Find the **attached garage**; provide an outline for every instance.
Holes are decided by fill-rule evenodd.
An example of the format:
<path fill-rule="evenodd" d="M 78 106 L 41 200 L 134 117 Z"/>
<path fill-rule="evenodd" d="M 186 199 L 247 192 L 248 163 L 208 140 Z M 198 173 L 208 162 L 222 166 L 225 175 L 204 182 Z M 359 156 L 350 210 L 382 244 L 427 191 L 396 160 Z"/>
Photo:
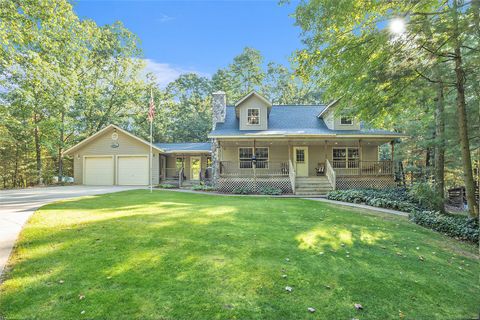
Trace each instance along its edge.
<path fill-rule="evenodd" d="M 132 156 L 117 156 L 117 185 L 149 185 L 149 165 L 148 156 Z"/>
<path fill-rule="evenodd" d="M 143 186 L 149 185 L 150 181 L 150 164 L 149 157 L 151 144 L 114 125 L 110 125 L 93 135 L 85 139 L 63 153 L 73 158 L 74 180 L 76 184 L 93 185 L 110 185 Z M 160 154 L 164 154 L 164 150 L 152 144 L 152 171 L 151 175 L 153 184 L 159 184 L 159 172 Z"/>
<path fill-rule="evenodd" d="M 114 160 L 113 156 L 84 156 L 84 184 L 89 185 L 114 185 Z"/>

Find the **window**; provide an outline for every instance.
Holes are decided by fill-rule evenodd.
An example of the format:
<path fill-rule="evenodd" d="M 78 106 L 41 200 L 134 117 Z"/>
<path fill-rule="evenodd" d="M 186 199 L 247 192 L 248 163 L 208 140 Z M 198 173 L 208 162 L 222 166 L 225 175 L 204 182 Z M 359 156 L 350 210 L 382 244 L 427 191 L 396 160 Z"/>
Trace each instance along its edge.
<path fill-rule="evenodd" d="M 333 168 L 358 168 L 359 164 L 359 148 L 333 148 Z"/>
<path fill-rule="evenodd" d="M 259 109 L 248 109 L 247 112 L 247 123 L 250 125 L 258 125 L 259 123 Z"/>
<path fill-rule="evenodd" d="M 299 163 L 297 162 L 303 163 L 305 160 L 305 150 L 303 149 L 296 149 L 296 162 Z"/>
<path fill-rule="evenodd" d="M 340 123 L 343 125 L 352 125 L 353 123 L 353 119 L 348 117 L 341 117 L 341 119 Z"/>
<path fill-rule="evenodd" d="M 211 156 L 207 156 L 206 159 L 206 167 L 208 168 L 212 166 L 212 160 Z"/>
<path fill-rule="evenodd" d="M 252 168 L 253 148 L 249 147 L 240 147 L 239 150 L 239 158 L 240 168 Z M 255 155 L 256 161 L 256 168 L 268 168 L 268 163 L 269 149 L 266 147 L 260 147 L 256 149 Z"/>

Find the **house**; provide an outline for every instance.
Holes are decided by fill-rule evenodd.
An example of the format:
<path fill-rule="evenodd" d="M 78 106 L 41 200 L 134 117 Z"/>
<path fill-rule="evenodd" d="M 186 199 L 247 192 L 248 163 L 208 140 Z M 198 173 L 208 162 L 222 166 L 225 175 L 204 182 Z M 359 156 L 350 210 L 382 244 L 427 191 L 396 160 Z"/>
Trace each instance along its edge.
<path fill-rule="evenodd" d="M 153 183 L 195 184 L 203 180 L 213 184 L 222 192 L 230 192 L 237 188 L 246 188 L 255 192 L 266 187 L 279 188 L 285 193 L 304 195 L 323 194 L 333 189 L 362 188 L 368 187 L 381 188 L 395 185 L 393 161 L 379 159 L 379 145 L 391 143 L 392 159 L 394 142 L 402 134 L 383 130 L 364 129 L 358 119 L 341 116 L 334 112 L 338 101 L 325 105 L 274 105 L 256 92 L 252 92 L 232 106 L 227 106 L 225 92 L 215 92 L 212 101 L 212 130 L 209 134 L 210 142 L 196 143 L 150 143 L 114 125 L 110 125 L 64 152 L 73 158 L 75 183 L 91 185 L 148 185 L 151 173 Z M 149 157 L 151 146 L 152 150 L 151 164 Z"/>

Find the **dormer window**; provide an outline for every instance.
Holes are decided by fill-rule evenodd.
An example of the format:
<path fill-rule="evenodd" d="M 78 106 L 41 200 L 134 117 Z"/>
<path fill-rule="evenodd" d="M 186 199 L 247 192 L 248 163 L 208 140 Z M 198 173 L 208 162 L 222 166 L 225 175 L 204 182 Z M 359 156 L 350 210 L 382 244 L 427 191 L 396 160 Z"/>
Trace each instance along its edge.
<path fill-rule="evenodd" d="M 340 123 L 342 124 L 340 125 L 352 125 L 353 123 L 353 119 L 349 117 L 341 117 Z"/>
<path fill-rule="evenodd" d="M 260 114 L 260 110 L 256 108 L 252 109 L 252 108 L 247 110 L 247 121 L 248 125 L 258 125 L 260 122 L 260 118 L 259 120 Z"/>

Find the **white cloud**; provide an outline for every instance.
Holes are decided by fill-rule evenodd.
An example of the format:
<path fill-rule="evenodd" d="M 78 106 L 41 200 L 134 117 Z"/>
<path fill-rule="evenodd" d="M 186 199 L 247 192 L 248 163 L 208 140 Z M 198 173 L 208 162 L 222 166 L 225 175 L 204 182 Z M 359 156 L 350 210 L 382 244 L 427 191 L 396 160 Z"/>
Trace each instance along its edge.
<path fill-rule="evenodd" d="M 157 82 L 160 87 L 165 87 L 171 82 L 177 79 L 181 74 L 190 73 L 195 73 L 201 76 L 208 76 L 210 75 L 195 70 L 179 67 L 173 66 L 167 63 L 161 63 L 151 59 L 144 59 L 146 66 L 144 70 L 145 74 L 152 73 L 156 78 Z"/>
<path fill-rule="evenodd" d="M 157 18 L 156 19 L 157 22 L 163 23 L 168 22 L 175 19 L 174 17 L 169 16 L 165 14 L 159 14 L 161 15 Z"/>

